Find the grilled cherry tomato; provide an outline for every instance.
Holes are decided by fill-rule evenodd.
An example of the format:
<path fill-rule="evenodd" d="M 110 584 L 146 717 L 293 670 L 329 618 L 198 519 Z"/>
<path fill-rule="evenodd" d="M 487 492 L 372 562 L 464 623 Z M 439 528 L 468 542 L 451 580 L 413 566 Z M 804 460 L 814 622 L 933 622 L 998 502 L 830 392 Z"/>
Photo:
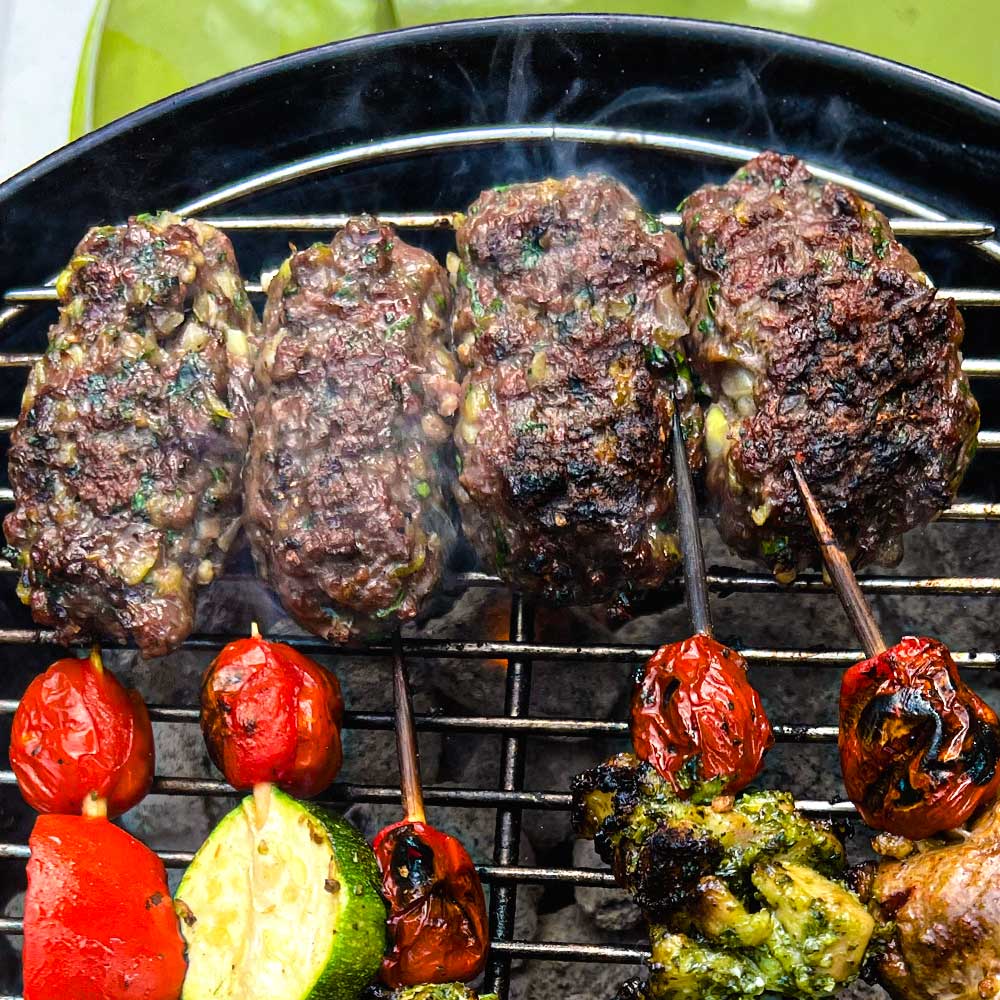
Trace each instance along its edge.
<path fill-rule="evenodd" d="M 343 718 L 343 702 L 337 677 L 287 644 L 270 642 L 256 635 L 227 644 L 204 674 L 201 696 L 201 726 L 211 757 L 233 787 L 242 791 L 262 782 L 273 782 L 291 795 L 307 798 L 318 794 L 330 785 L 342 765 L 340 729 Z"/>
<path fill-rule="evenodd" d="M 31 682 L 14 715 L 9 760 L 26 803 L 41 812 L 78 813 L 105 799 L 109 816 L 119 815 L 138 803 L 150 790 L 154 769 L 154 749 L 152 729 L 146 708 L 138 692 L 125 689 L 102 662 L 96 649 L 89 659 L 59 659 Z"/>
<path fill-rule="evenodd" d="M 24 1000 L 75 1000 L 97 996 L 109 1000 L 177 1000 L 185 973 L 184 945 L 166 881 L 163 864 L 148 848 L 106 819 L 64 815 L 41 815 L 37 820 L 29 840 L 28 885 L 25 900 L 23 966 Z"/>
<path fill-rule="evenodd" d="M 695 784 L 721 778 L 721 789 L 730 793 L 742 789 L 759 773 L 765 753 L 774 744 L 773 732 L 757 691 L 749 684 L 744 657 L 702 633 L 660 648 L 647 663 L 633 695 L 631 711 L 631 733 L 637 755 L 652 764 L 682 797 L 688 795 Z"/>
<path fill-rule="evenodd" d="M 372 845 L 382 873 L 382 894 L 389 908 L 388 922 L 390 947 L 379 974 L 383 982 L 392 987 L 471 980 L 484 969 L 489 938 L 483 890 L 473 862 L 459 841 L 424 823 L 404 821 L 382 829 Z"/>
<path fill-rule="evenodd" d="M 945 645 L 930 638 L 907 637 L 883 653 L 854 665 L 843 676 L 840 704 L 840 756 L 847 793 L 869 826 L 912 839 L 921 839 L 961 825 L 1000 789 L 1000 726 L 996 713 L 963 682 Z"/>

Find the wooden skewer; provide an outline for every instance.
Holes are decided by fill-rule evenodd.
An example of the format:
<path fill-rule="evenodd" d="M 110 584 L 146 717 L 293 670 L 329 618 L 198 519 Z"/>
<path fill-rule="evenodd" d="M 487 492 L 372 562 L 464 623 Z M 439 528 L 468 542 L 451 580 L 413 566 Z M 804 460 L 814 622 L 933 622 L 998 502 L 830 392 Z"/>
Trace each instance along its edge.
<path fill-rule="evenodd" d="M 712 636 L 713 628 L 707 583 L 705 562 L 699 523 L 699 516 L 679 412 L 678 402 L 675 397 L 672 430 L 672 456 L 676 486 L 676 507 L 682 551 L 686 596 L 693 633 Z"/>
<path fill-rule="evenodd" d="M 819 544 L 824 561 L 840 600 L 868 657 L 873 657 L 885 651 L 887 647 L 885 640 L 868 604 L 862 593 L 849 560 L 837 540 L 821 508 L 804 477 L 797 462 L 792 459 L 791 466 L 813 530 Z"/>
<path fill-rule="evenodd" d="M 394 694 L 397 752 L 404 813 L 407 822 L 424 822 L 426 817 L 422 793 L 418 749 L 413 718 L 413 711 L 406 666 L 402 654 L 401 639 L 398 632 L 394 635 L 392 644 L 394 667 Z"/>

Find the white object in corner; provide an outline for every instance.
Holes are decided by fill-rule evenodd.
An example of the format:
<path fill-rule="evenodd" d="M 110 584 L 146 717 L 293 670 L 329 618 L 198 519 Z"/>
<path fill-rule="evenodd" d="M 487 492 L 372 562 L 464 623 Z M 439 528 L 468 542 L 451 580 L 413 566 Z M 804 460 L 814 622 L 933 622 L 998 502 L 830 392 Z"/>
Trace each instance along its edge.
<path fill-rule="evenodd" d="M 71 108 L 77 69 L 90 17 L 94 7 L 93 0 L 0 0 L 0 181 L 5 179 L 67 142 Z"/>

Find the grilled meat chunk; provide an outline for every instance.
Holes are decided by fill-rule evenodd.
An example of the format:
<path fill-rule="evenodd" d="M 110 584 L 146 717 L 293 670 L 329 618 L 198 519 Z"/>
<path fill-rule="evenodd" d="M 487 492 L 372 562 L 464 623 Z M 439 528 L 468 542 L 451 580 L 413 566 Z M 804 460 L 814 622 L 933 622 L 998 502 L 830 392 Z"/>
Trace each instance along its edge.
<path fill-rule="evenodd" d="M 512 185 L 482 193 L 457 231 L 459 258 L 449 260 L 457 292 L 453 332 L 458 358 L 469 370 L 463 386 L 463 403 L 455 436 L 461 461 L 459 497 L 465 528 L 482 559 L 512 584 L 558 604 L 627 603 L 630 594 L 659 586 L 678 566 L 679 551 L 672 519 L 673 485 L 669 446 L 675 354 L 686 329 L 684 311 L 692 284 L 679 241 L 646 212 L 623 185 L 600 175 Z M 700 418 L 688 379 L 676 379 L 692 460 L 700 453 Z"/>
<path fill-rule="evenodd" d="M 860 197 L 834 184 L 816 181 L 797 159 L 766 152 L 746 165 L 725 185 L 704 187 L 687 199 L 682 212 L 687 246 L 700 274 L 691 314 L 693 362 L 715 398 L 705 417 L 709 484 L 723 537 L 739 553 L 765 562 L 781 580 L 821 560 L 788 464 L 795 456 L 855 565 L 899 562 L 903 532 L 929 521 L 951 502 L 974 451 L 980 413 L 961 369 L 962 320 L 953 300 L 939 300 L 913 256 L 897 242 L 885 216 Z"/>
<path fill-rule="evenodd" d="M 652 974 L 645 988 L 647 997 L 674 1000 L 736 1000 L 768 992 L 797 997 L 827 997 L 858 975 L 877 924 L 844 882 L 845 858 L 842 844 L 828 825 L 809 821 L 796 811 L 790 794 L 769 791 L 711 798 L 717 786 L 707 786 L 689 800 L 681 800 L 652 766 L 625 753 L 578 777 L 574 783 L 574 823 L 580 835 L 593 838 L 598 852 L 611 865 L 619 882 L 629 888 L 651 921 Z"/>
<path fill-rule="evenodd" d="M 331 241 L 293 254 L 270 283 L 264 318 L 264 344 L 256 371 L 260 392 L 254 415 L 254 435 L 245 476 L 247 529 L 260 571 L 278 593 L 286 609 L 304 628 L 338 642 L 413 618 L 440 578 L 444 544 L 452 527 L 443 509 L 438 449 L 451 435 L 450 419 L 459 401 L 454 362 L 442 343 L 451 294 L 445 273 L 430 255 L 401 241 L 391 229 L 364 215 L 349 222 Z"/>
<path fill-rule="evenodd" d="M 995 803 L 975 823 L 961 842 L 920 841 L 918 849 L 902 860 L 881 859 L 871 892 L 885 919 L 892 920 L 895 929 L 888 947 L 878 963 L 879 980 L 897 1000 L 986 1000 L 1000 996 L 1000 803 Z"/>
<path fill-rule="evenodd" d="M 30 373 L 8 458 L 16 506 L 3 525 L 9 544 L 18 550 L 19 594 L 39 624 L 54 627 L 58 641 L 71 645 L 101 638 L 133 639 L 146 656 L 163 654 L 177 646 L 192 629 L 196 586 L 208 583 L 220 569 L 239 524 L 241 500 L 240 475 L 249 438 L 252 367 L 258 329 L 228 238 L 210 226 L 166 214 L 133 218 L 125 226 L 92 228 L 55 284 L 61 304 L 59 321 L 50 329 L 48 350 Z"/>

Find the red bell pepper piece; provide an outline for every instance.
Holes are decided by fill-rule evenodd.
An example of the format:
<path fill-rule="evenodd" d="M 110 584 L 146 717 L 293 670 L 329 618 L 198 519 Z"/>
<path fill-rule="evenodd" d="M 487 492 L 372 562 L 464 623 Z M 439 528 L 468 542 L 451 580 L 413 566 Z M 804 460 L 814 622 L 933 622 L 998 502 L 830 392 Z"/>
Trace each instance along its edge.
<path fill-rule="evenodd" d="M 185 970 L 184 947 L 161 861 L 144 845 L 103 818 L 61 815 L 40 815 L 29 838 L 28 887 L 25 902 L 23 966 L 24 1000 L 176 1000 L 180 995 Z"/>

